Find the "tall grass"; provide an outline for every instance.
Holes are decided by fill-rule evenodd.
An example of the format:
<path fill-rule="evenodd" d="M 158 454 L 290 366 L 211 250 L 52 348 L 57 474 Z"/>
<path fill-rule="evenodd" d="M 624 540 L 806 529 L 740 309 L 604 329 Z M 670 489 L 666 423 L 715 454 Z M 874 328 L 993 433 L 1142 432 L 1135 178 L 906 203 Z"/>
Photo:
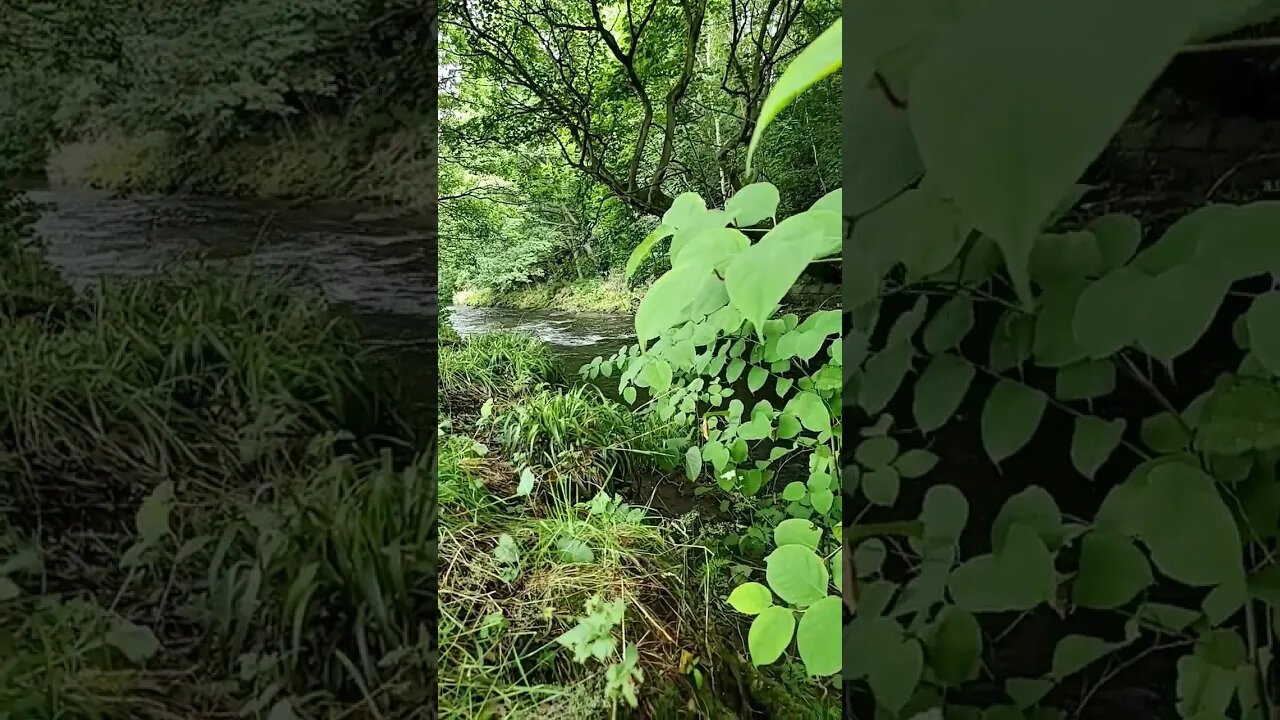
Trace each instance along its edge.
<path fill-rule="evenodd" d="M 244 274 L 220 275 L 204 270 L 99 287 L 83 302 L 83 319 L 53 333 L 28 319 L 0 323 L 0 440 L 23 459 L 28 479 L 51 473 L 69 472 L 99 478 L 157 478 L 181 468 L 207 478 L 226 478 L 276 450 L 299 446 L 321 429 L 333 427 L 365 433 L 387 420 L 378 393 L 380 378 L 359 343 L 355 329 L 333 315 L 323 303 L 281 285 Z"/>
<path fill-rule="evenodd" d="M 486 399 L 493 397 L 514 397 L 545 384 L 562 384 L 566 378 L 563 369 L 546 346 L 531 335 L 521 333 L 500 332 L 478 335 L 440 348 L 438 358 L 438 379 L 443 405 L 451 414 L 474 413 Z"/>

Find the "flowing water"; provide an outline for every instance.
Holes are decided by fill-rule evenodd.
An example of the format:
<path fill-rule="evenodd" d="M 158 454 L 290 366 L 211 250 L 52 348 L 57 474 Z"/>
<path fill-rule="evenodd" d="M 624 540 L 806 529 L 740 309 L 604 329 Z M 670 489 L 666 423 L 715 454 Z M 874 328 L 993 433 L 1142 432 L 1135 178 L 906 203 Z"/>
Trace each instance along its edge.
<path fill-rule="evenodd" d="M 546 343 L 569 371 L 573 372 L 598 356 L 608 357 L 625 345 L 635 342 L 633 318 L 627 315 L 570 312 L 555 310 L 522 310 L 502 308 L 480 308 L 452 305 L 450 309 L 450 323 L 461 336 L 465 337 L 485 332 L 503 330 L 529 333 Z"/>
<path fill-rule="evenodd" d="M 72 285 L 82 288 L 104 278 L 130 278 L 155 272 L 158 266 L 198 259 L 213 263 L 240 262 L 267 273 L 289 272 L 317 290 L 360 324 L 372 348 L 384 352 L 400 369 L 411 404 L 434 411 L 435 381 L 436 295 L 435 240 L 428 217 L 338 203 L 300 205 L 256 200 L 236 200 L 197 196 L 116 197 L 99 191 L 36 188 L 27 195 L 44 209 L 35 230 L 44 244 L 46 256 Z"/>
<path fill-rule="evenodd" d="M 435 239 L 426 216 L 340 203 L 297 204 L 184 195 L 122 198 L 91 190 L 36 188 L 28 196 L 45 208 L 35 229 L 45 245 L 46 256 L 74 286 L 83 287 L 104 278 L 130 278 L 154 272 L 158 266 L 188 260 L 243 262 L 264 272 L 289 271 L 319 291 L 361 324 L 371 345 L 394 358 L 406 379 L 406 389 L 421 402 L 435 405 L 436 294 Z M 608 356 L 633 339 L 632 320 L 626 316 L 565 312 L 453 307 L 452 322 L 462 336 L 496 330 L 523 330 L 547 342 L 571 372 L 598 355 Z"/>

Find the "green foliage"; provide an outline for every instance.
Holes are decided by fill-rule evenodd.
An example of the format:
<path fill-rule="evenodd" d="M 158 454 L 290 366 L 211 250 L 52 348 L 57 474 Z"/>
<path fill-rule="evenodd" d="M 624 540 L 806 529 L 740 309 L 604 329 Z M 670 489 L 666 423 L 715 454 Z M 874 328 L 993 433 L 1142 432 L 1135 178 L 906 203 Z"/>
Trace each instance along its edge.
<path fill-rule="evenodd" d="M 1273 651 L 1269 567 L 1277 536 L 1277 390 L 1275 293 L 1255 279 L 1277 280 L 1280 212 L 1269 202 L 1195 208 L 1157 236 L 1130 215 L 1113 213 L 1083 221 L 1062 219 L 1081 197 L 1080 179 L 1174 56 L 1192 40 L 1275 15 L 1275 4 L 994 2 L 973 4 L 863 5 L 854 11 L 851 69 L 869 90 L 854 102 L 854 146 L 864 151 L 848 188 L 853 226 L 846 254 L 846 332 L 848 400 L 866 438 L 844 462 L 859 484 L 845 489 L 862 510 L 902 514 L 902 471 L 946 473 L 949 456 L 908 462 L 881 413 L 903 393 L 910 393 L 912 429 L 930 435 L 962 422 L 976 429 L 988 461 L 1022 490 L 1007 498 L 989 526 L 967 532 L 991 543 L 963 554 L 957 542 L 971 520 L 966 492 L 948 484 L 929 487 L 915 521 L 852 526 L 859 602 L 845 633 L 854 691 L 868 691 L 882 716 L 1045 717 L 1070 709 L 1053 690 L 1065 681 L 1106 682 L 1129 648 L 1178 647 L 1177 710 L 1180 717 L 1263 717 L 1276 702 L 1265 668 Z M 999 677 L 982 663 L 1014 629 L 1000 613 L 1071 616 L 1083 610 L 1115 613 L 1124 633 L 1061 636 L 1041 676 Z M 1036 464 L 1073 466 L 1083 481 L 1107 482 L 1107 496 L 1092 518 L 1067 515 L 1029 473 Z M 1240 366 L 1212 380 L 1186 372 L 1188 353 L 1205 346 L 1207 330 L 1234 319 L 1236 346 L 1212 348 Z M 1121 416 L 1117 399 L 1137 397 L 1159 408 L 1145 417 Z M 1070 429 L 1069 448 L 1037 433 L 1049 423 Z M 1227 317 L 1228 294 L 1251 295 L 1238 317 Z M 990 337 L 977 338 L 977 317 L 995 320 Z M 745 594 L 734 599 L 757 610 L 761 599 Z M 1004 688 L 1009 705 L 989 693 L 993 683 Z M 1200 396 L 1183 408 L 1169 398 L 1182 397 Z M 1086 52 L 1101 37 L 1106 49 Z"/>
<path fill-rule="evenodd" d="M 562 370 L 547 348 L 531 335 L 516 333 L 488 333 L 471 337 L 439 347 L 438 370 L 442 399 L 447 409 L 478 407 L 485 399 L 492 397 L 514 397 L 544 384 L 556 384 L 563 379 Z"/>
<path fill-rule="evenodd" d="M 830 591 L 829 560 L 837 551 L 822 544 L 823 533 L 808 518 L 838 529 L 842 510 L 833 500 L 841 494 L 837 463 L 841 445 L 839 312 L 823 311 L 801 320 L 795 313 L 774 318 L 780 302 L 809 264 L 839 253 L 840 218 L 831 208 L 839 203 L 839 191 L 832 192 L 804 213 L 785 218 L 753 243 L 738 228 L 775 215 L 777 189 L 762 183 L 748 186 L 728 200 L 725 211 L 711 209 L 694 193 L 681 194 L 662 218 L 662 231 L 640 245 L 630 264 L 636 267 L 663 236 L 669 235 L 671 268 L 649 288 L 635 316 L 638 343 L 585 366 L 580 372 L 590 377 L 619 375 L 619 393 L 634 403 L 638 387 L 648 392 L 644 413 L 682 426 L 697 421 L 702 429 L 701 448 L 686 453 L 686 475 L 696 480 L 710 464 L 710 475 L 722 491 L 752 497 L 763 492 L 776 498 L 775 516 L 792 515 L 772 532 L 777 548 L 765 558 L 767 587 L 754 581 L 742 583 L 729 595 L 728 604 L 753 617 L 747 644 L 754 665 L 775 663 L 794 642 L 810 676 L 837 675 L 842 665 L 835 637 L 840 626 L 841 603 Z M 808 461 L 808 480 L 776 488 L 774 462 Z M 749 392 L 757 393 L 772 379 L 774 399 L 760 398 L 749 412 L 730 386 L 745 375 Z M 766 461 L 753 451 L 752 445 L 770 450 Z"/>

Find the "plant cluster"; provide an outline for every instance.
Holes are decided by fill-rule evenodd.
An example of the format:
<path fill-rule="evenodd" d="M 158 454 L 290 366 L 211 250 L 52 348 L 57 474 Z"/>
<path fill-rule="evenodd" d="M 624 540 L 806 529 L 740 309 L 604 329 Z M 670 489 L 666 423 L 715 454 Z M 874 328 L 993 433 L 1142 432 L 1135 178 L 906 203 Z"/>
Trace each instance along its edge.
<path fill-rule="evenodd" d="M 839 674 L 842 660 L 836 639 L 842 623 L 842 602 L 831 590 L 841 586 L 841 473 L 842 330 L 839 311 L 818 311 L 803 319 L 794 314 L 775 317 L 782 300 L 811 265 L 837 257 L 841 248 L 841 190 L 832 191 L 805 211 L 778 221 L 779 190 L 764 182 L 747 185 L 727 200 L 723 209 L 708 209 L 703 199 L 690 192 L 677 197 L 658 227 L 640 243 L 627 266 L 635 271 L 660 241 L 670 237 L 670 270 L 657 279 L 641 301 L 635 320 L 638 343 L 583 367 L 586 377 L 619 375 L 619 392 L 631 403 L 645 390 L 644 412 L 662 419 L 698 427 L 698 441 L 685 450 L 685 470 L 691 482 L 706 474 L 726 493 L 775 501 L 756 520 L 770 527 L 775 549 L 764 558 L 764 583 L 749 581 L 739 584 L 727 598 L 731 607 L 753 617 L 747 641 L 755 665 L 774 664 L 793 643 L 810 676 L 827 677 Z M 839 20 L 794 60 L 765 101 L 761 121 L 748 149 L 748 163 L 764 128 L 795 96 L 839 67 Z M 750 397 L 764 393 L 749 410 L 732 387 L 744 379 Z M 747 232 L 760 234 L 753 243 Z"/>
<path fill-rule="evenodd" d="M 1117 673 L 1163 653 L 1178 658 L 1166 698 L 1183 718 L 1259 718 L 1272 716 L 1277 698 L 1271 663 L 1280 435 L 1276 434 L 1280 330 L 1278 206 L 1267 202 L 1199 206 L 1159 231 L 1132 214 L 1080 213 L 1078 222 L 1062 219 L 1090 188 L 1076 184 L 1166 65 L 1186 45 L 1276 14 L 1270 2 L 1253 8 L 1189 2 L 1148 9 L 1105 2 L 1060 4 L 994 1 L 940 13 L 920 3 L 892 11 L 867 4 L 855 11 L 854 106 L 854 146 L 862 158 L 847 185 L 846 311 L 851 328 L 843 338 L 849 423 L 862 427 L 862 438 L 844 461 L 853 617 L 845 628 L 845 692 L 854 711 L 890 717 L 1051 718 L 1080 713 Z M 967 425 L 1008 495 L 967 482 L 947 467 L 966 458 L 925 449 Z M 1000 651 L 1033 622 L 1057 634 L 1047 653 L 1015 668 L 999 662 Z M 1080 492 L 1036 478 L 1047 465 L 1073 468 Z M 1042 446 L 1043 426 L 1063 418 L 1070 438 Z M 905 480 L 930 472 L 955 478 L 916 489 Z M 1080 41 L 1110 37 L 1097 53 L 1079 54 Z M 1096 482 L 1102 503 L 1073 501 L 1088 490 Z"/>

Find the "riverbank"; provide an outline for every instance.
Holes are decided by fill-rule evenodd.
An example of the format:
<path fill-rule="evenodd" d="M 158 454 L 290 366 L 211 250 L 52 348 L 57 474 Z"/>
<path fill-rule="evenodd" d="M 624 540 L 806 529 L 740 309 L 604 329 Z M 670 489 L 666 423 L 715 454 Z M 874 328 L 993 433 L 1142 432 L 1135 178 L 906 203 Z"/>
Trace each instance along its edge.
<path fill-rule="evenodd" d="M 453 304 L 474 307 L 492 307 L 525 310 L 544 310 L 551 309 L 572 312 L 586 312 L 627 314 L 634 313 L 648 286 L 630 287 L 619 277 L 595 278 L 571 282 L 535 283 L 500 292 L 490 288 L 465 289 L 453 294 Z"/>
<path fill-rule="evenodd" d="M 4 197 L 0 203 L 0 499 L 0 627 L 5 627 L 6 671 L 0 674 L 0 705 L 16 717 L 83 717 L 418 718 L 435 717 L 435 524 L 434 439 L 400 402 L 394 376 L 364 345 L 357 329 L 317 296 L 257 276 L 202 267 L 103 284 L 73 293 L 30 241 L 31 209 Z"/>
<path fill-rule="evenodd" d="M 630 288 L 621 277 L 590 279 L 572 282 L 535 283 L 500 292 L 491 288 L 465 289 L 453 294 L 453 304 L 470 307 L 487 307 L 526 310 L 547 310 L 623 314 L 634 314 L 650 283 L 644 283 Z M 840 307 L 840 285 L 813 283 L 798 284 L 786 298 L 785 302 L 789 309 L 801 312 Z"/>
<path fill-rule="evenodd" d="M 174 136 L 159 131 L 140 136 L 107 132 L 56 148 L 46 163 L 46 174 L 51 184 L 139 194 L 166 194 L 184 191 L 227 197 L 308 200 L 340 199 L 414 209 L 427 207 L 434 194 L 437 166 L 432 154 L 435 139 L 425 137 L 423 129 L 409 128 L 376 134 L 333 120 L 314 120 L 294 132 L 284 130 L 214 149 L 192 151 Z"/>
<path fill-rule="evenodd" d="M 838 717 L 839 699 L 823 695 L 792 662 L 759 670 L 746 661 L 746 626 L 723 602 L 733 587 L 731 560 L 719 552 L 736 521 L 716 503 L 702 500 L 680 470 L 694 427 L 674 420 L 664 421 L 606 398 L 593 386 L 567 376 L 546 345 L 523 333 L 489 333 L 451 342 L 440 349 L 440 597 L 441 717 L 541 716 L 585 720 L 603 717 L 789 717 L 819 720 Z"/>

